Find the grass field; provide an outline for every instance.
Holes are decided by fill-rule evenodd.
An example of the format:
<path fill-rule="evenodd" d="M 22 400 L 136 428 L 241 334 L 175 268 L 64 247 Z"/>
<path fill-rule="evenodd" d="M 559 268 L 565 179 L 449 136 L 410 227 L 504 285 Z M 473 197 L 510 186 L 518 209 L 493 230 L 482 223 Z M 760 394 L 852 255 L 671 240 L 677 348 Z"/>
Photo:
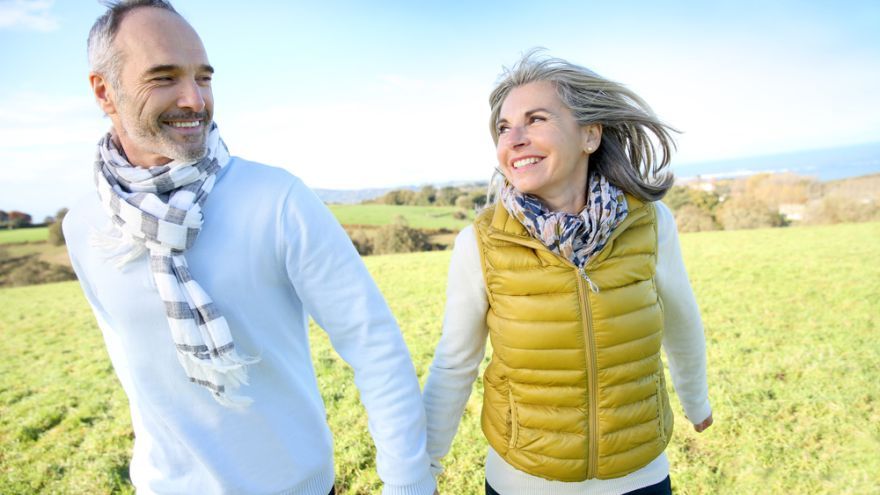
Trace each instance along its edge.
<path fill-rule="evenodd" d="M 344 225 L 372 225 L 379 226 L 393 223 L 396 216 L 403 216 L 410 227 L 422 229 L 435 229 L 446 228 L 452 230 L 459 230 L 470 223 L 473 218 L 473 213 L 469 211 L 469 219 L 454 219 L 453 214 L 461 209 L 451 207 L 393 205 L 367 204 L 363 205 L 330 205 L 329 207 L 340 223 Z"/>
<path fill-rule="evenodd" d="M 692 432 L 674 399 L 677 427 L 669 450 L 675 494 L 876 494 L 880 485 L 880 380 L 880 223 L 691 234 L 682 236 L 682 247 L 707 329 L 710 391 L 716 424 L 701 435 Z M 75 282 L 0 290 L 0 494 L 60 493 L 71 494 L 131 493 L 126 470 L 131 443 L 127 404 L 110 367 L 98 330 Z M 423 382 L 439 334 L 448 251 L 372 257 L 365 259 L 400 323 Z M 349 368 L 334 354 L 324 334 L 316 329 L 312 336 L 314 359 L 335 439 L 340 494 L 380 493 L 364 414 L 358 403 Z M 441 494 L 482 494 L 482 462 L 486 449 L 478 426 L 481 388 L 476 386 L 440 481 Z"/>
<path fill-rule="evenodd" d="M 4 244 L 30 242 L 45 241 L 48 239 L 48 227 L 40 227 L 38 228 L 12 229 L 0 229 L 0 244 Z"/>

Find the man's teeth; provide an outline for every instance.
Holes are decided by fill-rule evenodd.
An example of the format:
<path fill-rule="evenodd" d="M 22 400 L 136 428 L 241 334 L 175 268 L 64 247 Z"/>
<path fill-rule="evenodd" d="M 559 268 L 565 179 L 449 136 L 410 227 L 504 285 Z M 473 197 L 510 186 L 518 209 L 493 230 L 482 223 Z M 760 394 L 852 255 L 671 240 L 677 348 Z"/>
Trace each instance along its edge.
<path fill-rule="evenodd" d="M 513 167 L 516 169 L 529 165 L 536 163 L 541 159 L 533 156 L 528 158 L 521 159 L 513 162 Z"/>
<path fill-rule="evenodd" d="M 201 121 L 192 121 L 190 122 L 172 122 L 169 124 L 173 127 L 178 128 L 191 128 L 199 126 L 201 123 Z"/>

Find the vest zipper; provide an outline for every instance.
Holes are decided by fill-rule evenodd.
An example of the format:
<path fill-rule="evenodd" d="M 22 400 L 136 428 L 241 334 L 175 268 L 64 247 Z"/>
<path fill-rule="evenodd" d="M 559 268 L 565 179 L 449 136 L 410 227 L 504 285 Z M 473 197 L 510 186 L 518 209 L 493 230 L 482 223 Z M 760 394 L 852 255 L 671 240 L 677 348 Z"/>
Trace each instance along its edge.
<path fill-rule="evenodd" d="M 587 344 L 586 354 L 588 371 L 587 378 L 588 395 L 587 399 L 589 419 L 588 448 L 588 458 L 586 479 L 596 478 L 598 450 L 598 417 L 597 406 L 598 394 L 596 356 L 595 342 L 592 332 L 593 325 L 591 307 L 589 300 L 586 272 L 582 269 L 576 269 L 579 288 L 579 293 L 584 309 L 584 318 L 583 322 L 585 339 Z M 595 285 L 590 281 L 590 289 Z"/>

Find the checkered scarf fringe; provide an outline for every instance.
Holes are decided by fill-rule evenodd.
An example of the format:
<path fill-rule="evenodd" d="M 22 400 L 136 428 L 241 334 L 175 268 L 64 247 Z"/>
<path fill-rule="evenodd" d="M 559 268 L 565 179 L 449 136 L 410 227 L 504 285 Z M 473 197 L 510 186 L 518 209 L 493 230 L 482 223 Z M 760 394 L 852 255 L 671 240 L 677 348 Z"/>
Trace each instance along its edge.
<path fill-rule="evenodd" d="M 220 313 L 210 297 L 192 277 L 183 254 L 195 241 L 203 222 L 202 207 L 215 183 L 217 172 L 230 161 L 228 152 L 215 123 L 208 134 L 206 157 L 196 162 L 172 162 L 166 165 L 147 168 L 133 167 L 115 146 L 109 133 L 100 140 L 95 165 L 95 180 L 101 203 L 110 215 L 115 228 L 109 233 L 94 232 L 93 245 L 106 249 L 118 268 L 148 252 L 150 266 L 160 298 L 164 303 L 167 318 L 179 361 L 190 381 L 210 390 L 217 401 L 225 406 L 246 406 L 253 402 L 250 398 L 229 393 L 247 382 L 246 365 L 255 363 L 259 359 L 238 355 L 226 320 Z"/>
<path fill-rule="evenodd" d="M 502 188 L 500 196 L 501 202 L 507 211 L 522 224 L 532 237 L 538 240 L 550 250 L 570 261 L 580 270 L 581 274 L 590 284 L 592 290 L 598 293 L 598 288 L 585 273 L 584 268 L 590 260 L 604 248 L 613 231 L 627 217 L 628 209 L 623 192 L 598 173 L 591 173 L 587 185 L 587 204 L 578 215 L 551 211 L 535 196 L 519 192 L 509 182 Z"/>

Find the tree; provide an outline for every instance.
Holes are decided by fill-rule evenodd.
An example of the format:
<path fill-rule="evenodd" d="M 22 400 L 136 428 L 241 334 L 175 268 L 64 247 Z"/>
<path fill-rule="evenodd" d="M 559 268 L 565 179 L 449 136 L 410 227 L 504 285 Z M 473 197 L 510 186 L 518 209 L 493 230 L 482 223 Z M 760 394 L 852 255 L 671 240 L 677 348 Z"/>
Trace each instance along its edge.
<path fill-rule="evenodd" d="M 7 224 L 9 228 L 19 228 L 23 227 L 30 226 L 32 222 L 32 218 L 31 215 L 18 211 L 12 211 L 8 213 Z"/>
<path fill-rule="evenodd" d="M 61 208 L 56 214 L 52 222 L 48 228 L 48 239 L 49 243 L 56 246 L 65 244 L 65 240 L 62 227 L 62 222 L 68 211 L 68 208 Z"/>
<path fill-rule="evenodd" d="M 678 230 L 681 232 L 696 232 L 714 230 L 718 230 L 719 227 L 713 216 L 706 212 L 702 209 L 692 204 L 685 204 L 674 213 Z"/>
<path fill-rule="evenodd" d="M 415 204 L 415 193 L 410 190 L 393 190 L 386 193 L 376 201 L 382 204 L 397 205 Z"/>
<path fill-rule="evenodd" d="M 450 206 L 454 205 L 458 197 L 463 196 L 463 192 L 457 188 L 452 186 L 445 186 L 436 193 L 435 205 L 440 206 Z"/>
<path fill-rule="evenodd" d="M 721 204 L 717 210 L 716 219 L 725 230 L 762 228 L 767 227 L 778 227 L 784 225 L 784 219 L 777 210 L 761 200 L 748 196 L 737 196 L 729 199 Z"/>
<path fill-rule="evenodd" d="M 469 195 L 462 195 L 457 197 L 454 204 L 458 208 L 465 210 L 474 210 L 474 203 L 473 198 Z"/>
<path fill-rule="evenodd" d="M 431 185 L 427 185 L 422 187 L 418 194 L 416 198 L 416 204 L 425 206 L 429 205 L 433 205 L 436 201 L 437 196 L 437 192 L 435 188 Z"/>
<path fill-rule="evenodd" d="M 373 240 L 373 253 L 378 254 L 401 253 L 424 251 L 430 249 L 430 244 L 425 233 L 417 229 L 409 227 L 405 219 L 401 216 L 397 216 L 392 224 L 386 225 L 379 228 Z"/>

